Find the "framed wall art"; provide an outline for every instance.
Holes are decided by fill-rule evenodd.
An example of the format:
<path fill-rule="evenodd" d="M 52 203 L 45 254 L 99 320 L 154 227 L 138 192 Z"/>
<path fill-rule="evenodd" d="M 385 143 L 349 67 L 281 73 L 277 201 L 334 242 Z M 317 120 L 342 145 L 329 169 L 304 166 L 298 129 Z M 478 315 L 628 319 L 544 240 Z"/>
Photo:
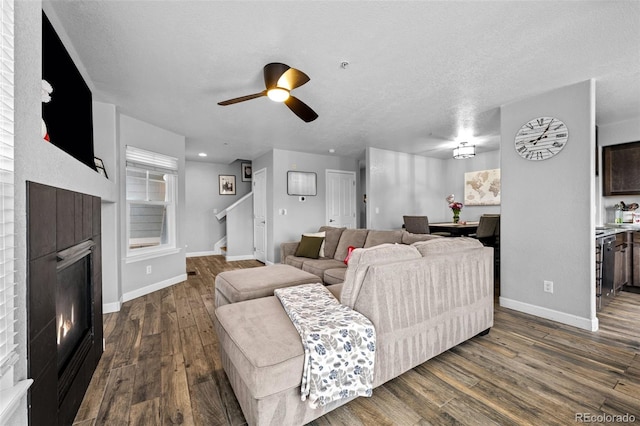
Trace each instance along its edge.
<path fill-rule="evenodd" d="M 479 206 L 500 205 L 501 185 L 500 169 L 493 169 L 489 170 L 485 170 L 465 173 L 464 182 L 464 204 L 468 206 Z"/>
<path fill-rule="evenodd" d="M 316 173 L 312 172 L 287 171 L 287 195 L 310 196 L 314 196 L 317 194 L 316 183 Z"/>
<path fill-rule="evenodd" d="M 219 195 L 236 195 L 236 175 L 219 175 Z"/>
<path fill-rule="evenodd" d="M 244 182 L 253 180 L 252 179 L 252 164 L 250 163 L 241 163 L 241 180 Z"/>

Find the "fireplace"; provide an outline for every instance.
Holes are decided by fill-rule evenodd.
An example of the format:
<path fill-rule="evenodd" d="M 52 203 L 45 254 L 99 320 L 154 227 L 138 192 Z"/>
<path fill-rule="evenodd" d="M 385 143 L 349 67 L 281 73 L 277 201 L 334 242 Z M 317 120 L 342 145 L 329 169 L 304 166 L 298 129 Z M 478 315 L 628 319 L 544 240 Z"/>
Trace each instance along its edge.
<path fill-rule="evenodd" d="M 27 182 L 28 204 L 28 307 L 29 335 L 28 342 L 29 376 L 34 379 L 29 398 L 29 419 L 31 425 L 67 425 L 72 423 L 102 353 L 102 324 L 100 224 L 100 198 L 43 185 Z"/>
<path fill-rule="evenodd" d="M 57 354 L 57 365 L 58 371 L 62 371 L 86 334 L 90 332 L 90 313 L 88 309 L 91 298 L 88 265 L 88 259 L 87 256 L 58 271 L 57 277 L 56 300 L 56 332 Z"/>
<path fill-rule="evenodd" d="M 92 240 L 88 240 L 57 253 L 56 308 L 56 338 L 58 381 L 58 401 L 62 402 L 75 378 L 93 342 L 91 310 L 92 294 L 92 284 L 91 263 L 92 248 L 96 245 Z"/>

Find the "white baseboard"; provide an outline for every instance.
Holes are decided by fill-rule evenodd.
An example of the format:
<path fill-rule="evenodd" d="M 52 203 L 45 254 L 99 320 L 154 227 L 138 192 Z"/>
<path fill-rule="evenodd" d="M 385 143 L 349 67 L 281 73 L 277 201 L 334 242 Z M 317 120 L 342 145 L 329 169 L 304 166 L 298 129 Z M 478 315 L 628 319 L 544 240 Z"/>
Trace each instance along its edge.
<path fill-rule="evenodd" d="M 255 259 L 255 256 L 253 255 L 242 255 L 238 256 L 227 256 L 225 257 L 226 261 L 234 261 L 247 260 L 251 260 Z"/>
<path fill-rule="evenodd" d="M 119 312 L 123 303 L 130 300 L 146 295 L 150 293 L 187 280 L 187 274 L 181 274 L 179 276 L 150 285 L 124 294 L 118 302 L 103 303 L 103 314 Z"/>
<path fill-rule="evenodd" d="M 119 302 L 105 303 L 103 305 L 103 314 L 106 314 L 115 312 L 119 312 L 121 307 L 122 302 L 120 300 Z"/>
<path fill-rule="evenodd" d="M 219 255 L 222 253 L 218 250 L 219 251 L 212 250 L 214 251 L 206 251 L 196 252 L 186 253 L 186 257 L 199 257 L 206 256 Z"/>
<path fill-rule="evenodd" d="M 122 297 L 122 301 L 125 302 L 148 294 L 153 292 L 187 280 L 187 274 L 185 273 L 169 279 L 147 286 L 130 292 L 124 293 Z"/>
<path fill-rule="evenodd" d="M 214 251 L 216 255 L 222 254 L 222 247 L 225 247 L 227 244 L 227 239 L 226 235 L 223 237 L 218 241 L 214 244 Z"/>
<path fill-rule="evenodd" d="M 526 303 L 510 299 L 501 296 L 499 300 L 501 306 L 554 321 L 586 330 L 591 331 L 597 331 L 599 327 L 598 317 L 591 319 L 582 317 Z"/>

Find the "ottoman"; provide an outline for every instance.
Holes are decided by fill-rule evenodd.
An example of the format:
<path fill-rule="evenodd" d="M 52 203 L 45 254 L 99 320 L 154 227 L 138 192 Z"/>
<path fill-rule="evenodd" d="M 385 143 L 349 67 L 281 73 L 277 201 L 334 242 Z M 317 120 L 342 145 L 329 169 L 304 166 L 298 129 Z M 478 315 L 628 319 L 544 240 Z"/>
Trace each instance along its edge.
<path fill-rule="evenodd" d="M 321 282 L 320 278 L 313 274 L 285 264 L 274 264 L 276 265 L 221 272 L 215 279 L 215 304 L 216 308 L 223 305 L 262 297 L 273 296 L 275 289 L 304 284 Z"/>

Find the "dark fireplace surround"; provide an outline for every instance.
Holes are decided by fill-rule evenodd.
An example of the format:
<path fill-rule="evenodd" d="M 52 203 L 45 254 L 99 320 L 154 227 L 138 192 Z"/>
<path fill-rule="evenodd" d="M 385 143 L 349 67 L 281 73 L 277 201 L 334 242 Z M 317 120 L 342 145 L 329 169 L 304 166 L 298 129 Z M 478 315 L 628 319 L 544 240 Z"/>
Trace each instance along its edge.
<path fill-rule="evenodd" d="M 73 421 L 103 351 L 102 317 L 101 244 L 101 199 L 97 197 L 27 181 L 27 236 L 28 270 L 27 274 L 28 326 L 28 374 L 34 381 L 29 394 L 29 421 L 31 425 L 70 425 Z"/>

